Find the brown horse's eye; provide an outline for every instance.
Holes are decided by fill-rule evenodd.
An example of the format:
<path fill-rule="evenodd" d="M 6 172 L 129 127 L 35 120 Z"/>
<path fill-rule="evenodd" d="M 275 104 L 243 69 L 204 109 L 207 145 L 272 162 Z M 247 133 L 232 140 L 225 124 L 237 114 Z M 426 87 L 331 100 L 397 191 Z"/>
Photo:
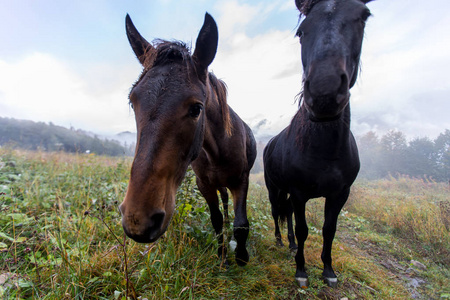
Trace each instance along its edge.
<path fill-rule="evenodd" d="M 200 114 L 203 108 L 203 106 L 202 105 L 197 103 L 197 104 L 192 105 L 189 110 L 189 116 L 193 118 L 197 118 Z"/>

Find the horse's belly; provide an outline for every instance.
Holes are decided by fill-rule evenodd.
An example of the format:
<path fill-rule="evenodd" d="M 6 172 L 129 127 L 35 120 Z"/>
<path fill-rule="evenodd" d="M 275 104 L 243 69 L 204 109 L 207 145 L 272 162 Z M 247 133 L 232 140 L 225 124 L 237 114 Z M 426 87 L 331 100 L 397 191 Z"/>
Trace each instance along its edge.
<path fill-rule="evenodd" d="M 339 192 L 350 187 L 356 177 L 356 174 L 353 175 L 347 168 L 340 168 L 331 164 L 325 164 L 321 168 L 317 166 L 311 167 L 306 167 L 304 166 L 300 168 L 293 167 L 291 172 L 292 176 L 288 176 L 289 186 L 307 195 L 311 198 L 325 196 Z"/>

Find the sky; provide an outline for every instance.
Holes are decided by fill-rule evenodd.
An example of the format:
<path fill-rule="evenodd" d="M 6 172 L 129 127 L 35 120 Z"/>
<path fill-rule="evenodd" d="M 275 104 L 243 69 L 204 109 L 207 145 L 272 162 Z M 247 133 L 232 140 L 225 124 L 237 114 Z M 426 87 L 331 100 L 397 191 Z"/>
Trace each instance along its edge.
<path fill-rule="evenodd" d="M 273 136 L 286 127 L 297 110 L 296 96 L 301 90 L 302 71 L 299 40 L 294 36 L 300 19 L 293 0 L 193 0 L 189 1 L 161 0 L 134 1 L 104 0 L 55 1 L 45 0 L 0 0 L 0 117 L 32 120 L 85 130 L 108 136 L 125 131 L 136 132 L 133 112 L 128 103 L 128 95 L 132 85 L 140 75 L 142 69 L 129 45 L 125 31 L 125 15 L 129 14 L 140 33 L 149 41 L 157 38 L 181 40 L 193 46 L 204 19 L 205 12 L 209 12 L 217 22 L 219 33 L 219 46 L 215 59 L 209 69 L 228 86 L 228 103 L 253 129 L 256 136 Z M 447 15 L 450 8 L 450 2 L 446 0 L 435 0 L 425 5 L 422 0 L 376 0 L 367 4 L 373 15 L 367 22 L 361 60 L 361 71 L 356 84 L 351 90 L 352 130 L 358 137 L 372 130 L 381 135 L 392 129 L 402 131 L 409 139 L 428 136 L 433 139 L 450 127 L 450 77 L 447 72 L 450 68 L 450 19 Z"/>

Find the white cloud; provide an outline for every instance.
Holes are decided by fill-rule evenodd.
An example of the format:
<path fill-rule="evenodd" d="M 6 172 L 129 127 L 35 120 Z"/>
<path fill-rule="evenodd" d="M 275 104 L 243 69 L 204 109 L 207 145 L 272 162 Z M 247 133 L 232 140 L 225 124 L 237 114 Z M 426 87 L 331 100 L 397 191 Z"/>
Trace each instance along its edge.
<path fill-rule="evenodd" d="M 260 127 L 263 132 L 274 135 L 287 126 L 297 109 L 297 105 L 294 101 L 301 88 L 300 44 L 291 31 L 271 30 L 262 34 L 251 37 L 246 33 L 247 25 L 259 22 L 273 10 L 279 9 L 281 1 L 276 1 L 274 5 L 264 6 L 260 4 L 254 6 L 240 5 L 235 1 L 225 3 L 220 8 L 221 14 L 219 18 L 220 30 L 220 46 L 214 62 L 210 69 L 215 72 L 216 76 L 224 80 L 228 86 L 229 96 L 228 101 L 231 107 L 246 121 L 252 126 L 264 119 L 269 121 Z"/>
<path fill-rule="evenodd" d="M 49 55 L 41 53 L 36 53 L 14 63 L 0 61 L 0 116 L 6 116 L 21 119 L 28 119 L 36 121 L 52 122 L 56 124 L 89 130 L 93 128 L 103 133 L 113 133 L 124 128 L 129 128 L 133 131 L 134 123 L 133 118 L 130 114 L 127 107 L 127 93 L 132 81 L 112 84 L 105 88 L 104 78 L 81 77 L 70 69 L 68 65 Z M 112 73 L 119 71 L 110 69 L 103 69 L 102 75 L 107 77 Z M 95 90 L 96 85 L 103 85 L 101 92 Z M 89 70 L 94 71 L 96 66 Z M 128 78 L 122 74 L 122 78 Z"/>
<path fill-rule="evenodd" d="M 438 107 L 442 111 L 450 111 L 450 102 L 444 100 L 444 91 L 450 90 L 447 71 L 450 67 L 450 60 L 448 54 L 450 50 L 450 40 L 445 38 L 450 30 L 450 21 L 438 5 L 418 10 L 413 3 L 405 0 L 386 2 L 375 1 L 368 4 L 374 16 L 368 20 L 362 54 L 362 73 L 356 85 L 352 90 L 352 106 L 354 130 L 357 134 L 362 134 L 370 130 L 378 130 L 382 134 L 389 129 L 397 128 L 409 137 L 428 135 L 433 137 L 442 132 L 449 126 L 449 119 L 432 110 Z"/>
<path fill-rule="evenodd" d="M 440 0 L 425 9 L 419 0 L 397 0 L 393 1 L 372 1 L 368 5 L 374 16 L 368 20 L 362 55 L 362 73 L 352 91 L 351 101 L 354 133 L 359 134 L 372 130 L 396 128 L 411 136 L 427 134 L 435 136 L 450 126 L 445 113 L 450 111 L 450 102 L 446 100 L 450 88 L 447 72 L 450 67 L 450 41 L 447 37 L 450 27 L 450 19 L 446 15 L 448 1 Z M 300 90 L 302 73 L 299 41 L 294 36 L 294 28 L 298 21 L 296 13 L 288 23 L 293 25 L 287 30 L 279 30 L 280 16 L 287 16 L 279 12 L 295 11 L 294 0 L 275 0 L 267 3 L 236 0 L 207 3 L 215 8 L 207 10 L 213 12 L 219 26 L 219 50 L 210 69 L 229 86 L 229 105 L 251 125 L 261 124 L 259 133 L 276 134 L 290 122 L 291 117 L 297 110 L 296 96 Z M 72 56 L 63 61 L 45 53 L 34 53 L 15 61 L 0 57 L 0 116 L 29 119 L 43 121 L 101 132 L 110 133 L 126 130 L 135 131 L 134 117 L 127 105 L 129 88 L 140 72 L 140 68 L 127 44 L 123 31 L 116 33 L 122 36 L 126 55 L 101 63 L 77 61 Z M 176 19 L 180 22 L 165 22 L 163 27 L 152 27 L 151 33 L 164 38 L 179 38 L 186 41 L 185 36 L 194 40 L 199 26 L 193 29 L 189 26 L 180 27 L 180 23 L 201 25 L 201 20 L 191 21 L 189 11 L 182 11 L 184 16 L 172 11 L 168 20 Z M 153 14 L 168 14 L 156 1 L 151 5 Z M 143 34 L 151 40 L 152 36 L 141 23 Z"/>
<path fill-rule="evenodd" d="M 246 4 L 241 5 L 235 0 L 222 2 L 218 8 L 222 15 L 218 19 L 220 26 L 219 34 L 221 40 L 225 40 L 236 34 L 236 32 L 242 31 L 245 25 L 246 25 L 253 20 L 260 10 L 260 6 L 253 6 Z"/>

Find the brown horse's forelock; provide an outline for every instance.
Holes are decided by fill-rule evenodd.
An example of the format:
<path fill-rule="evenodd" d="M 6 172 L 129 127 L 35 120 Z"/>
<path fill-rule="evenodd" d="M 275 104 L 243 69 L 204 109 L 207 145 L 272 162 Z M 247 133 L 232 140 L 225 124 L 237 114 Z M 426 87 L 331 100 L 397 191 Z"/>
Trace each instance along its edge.
<path fill-rule="evenodd" d="M 143 55 L 144 59 L 143 65 L 144 69 L 138 79 L 133 86 L 133 87 L 137 85 L 145 76 L 148 71 L 153 67 L 158 65 L 162 65 L 167 63 L 176 61 L 185 62 L 188 68 L 194 68 L 193 61 L 190 54 L 190 50 L 186 44 L 182 42 L 178 41 L 171 42 L 165 40 L 157 39 L 153 41 L 153 46 L 148 47 Z"/>
<path fill-rule="evenodd" d="M 144 54 L 145 57 L 144 62 L 144 69 L 138 80 L 136 82 L 133 87 L 137 85 L 151 68 L 159 65 L 163 65 L 167 63 L 176 61 L 185 62 L 187 69 L 196 69 L 189 48 L 185 43 L 178 41 L 172 42 L 158 39 L 153 41 L 154 48 L 149 48 Z M 227 99 L 227 88 L 225 83 L 213 74 L 209 72 L 209 82 L 216 96 L 220 106 L 225 133 L 230 137 L 232 134 L 232 126 Z"/>

